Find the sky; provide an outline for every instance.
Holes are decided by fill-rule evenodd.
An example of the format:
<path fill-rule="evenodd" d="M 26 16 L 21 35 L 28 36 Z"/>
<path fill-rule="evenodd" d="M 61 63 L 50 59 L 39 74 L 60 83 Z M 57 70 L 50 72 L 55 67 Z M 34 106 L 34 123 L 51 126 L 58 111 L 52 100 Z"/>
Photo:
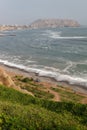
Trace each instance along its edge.
<path fill-rule="evenodd" d="M 87 0 L 0 0 L 0 24 L 28 24 L 35 20 L 42 18 L 42 19 L 49 18 L 57 18 L 68 19 L 72 19 L 76 20 L 82 25 L 87 25 Z"/>

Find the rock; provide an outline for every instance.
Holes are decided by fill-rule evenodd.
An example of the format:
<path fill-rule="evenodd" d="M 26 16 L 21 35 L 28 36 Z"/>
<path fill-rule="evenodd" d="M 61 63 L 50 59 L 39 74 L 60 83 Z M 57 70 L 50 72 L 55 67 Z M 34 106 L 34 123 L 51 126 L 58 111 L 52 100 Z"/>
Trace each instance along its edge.
<path fill-rule="evenodd" d="M 15 85 L 11 78 L 5 71 L 3 68 L 0 68 L 0 84 L 7 85 L 5 86 L 11 87 L 15 86 Z"/>
<path fill-rule="evenodd" d="M 33 29 L 40 28 L 45 28 L 49 27 L 53 28 L 60 27 L 79 27 L 80 25 L 77 21 L 68 19 L 40 19 L 38 20 L 37 20 L 30 25 L 30 28 L 35 28 Z"/>

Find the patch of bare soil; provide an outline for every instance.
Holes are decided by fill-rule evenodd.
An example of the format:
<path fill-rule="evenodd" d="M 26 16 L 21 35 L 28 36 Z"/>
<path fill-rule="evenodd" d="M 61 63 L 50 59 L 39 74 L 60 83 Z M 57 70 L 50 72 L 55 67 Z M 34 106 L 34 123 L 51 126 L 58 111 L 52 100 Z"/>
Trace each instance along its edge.
<path fill-rule="evenodd" d="M 59 96 L 58 92 L 56 92 L 52 90 L 51 91 L 52 85 L 51 83 L 44 82 L 40 83 L 43 85 L 45 89 L 42 90 L 48 92 L 53 95 L 54 95 L 54 98 L 51 100 L 56 101 L 60 101 L 60 94 Z"/>

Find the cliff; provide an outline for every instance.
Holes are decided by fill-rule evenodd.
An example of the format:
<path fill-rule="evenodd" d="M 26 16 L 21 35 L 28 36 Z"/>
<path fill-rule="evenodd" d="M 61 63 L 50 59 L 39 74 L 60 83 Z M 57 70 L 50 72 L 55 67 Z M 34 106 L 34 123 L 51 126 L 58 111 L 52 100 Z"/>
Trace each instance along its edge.
<path fill-rule="evenodd" d="M 36 28 L 34 29 L 39 28 L 46 28 L 50 27 L 54 28 L 59 27 L 79 27 L 80 25 L 77 21 L 66 19 L 42 19 L 38 20 L 34 22 L 30 25 L 30 28 Z"/>
<path fill-rule="evenodd" d="M 9 75 L 8 75 L 4 69 L 0 67 L 0 84 L 2 84 L 10 87 L 14 87 L 15 85 L 13 81 Z"/>

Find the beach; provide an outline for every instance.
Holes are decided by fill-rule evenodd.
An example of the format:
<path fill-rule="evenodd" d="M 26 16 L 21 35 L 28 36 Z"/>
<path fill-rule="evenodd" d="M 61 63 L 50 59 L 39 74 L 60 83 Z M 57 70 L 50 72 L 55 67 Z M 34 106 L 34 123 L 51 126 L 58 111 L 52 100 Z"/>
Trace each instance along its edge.
<path fill-rule="evenodd" d="M 31 72 L 27 72 L 24 70 L 13 67 L 5 66 L 7 65 L 0 64 L 0 68 L 3 68 L 10 77 L 19 76 L 27 77 L 32 78 L 37 82 L 36 80 L 38 80 L 38 83 L 44 84 L 46 88 L 47 85 L 47 87 L 50 86 L 51 87 L 52 85 L 55 89 L 55 85 L 56 87 L 60 87 L 60 86 L 67 89 L 68 90 L 73 91 L 73 93 L 74 93 L 85 96 L 86 98 L 87 96 L 87 91 L 85 87 L 83 86 L 69 84 L 68 82 L 59 82 L 57 81 L 53 78 L 43 76 L 39 76 L 37 73 Z"/>

